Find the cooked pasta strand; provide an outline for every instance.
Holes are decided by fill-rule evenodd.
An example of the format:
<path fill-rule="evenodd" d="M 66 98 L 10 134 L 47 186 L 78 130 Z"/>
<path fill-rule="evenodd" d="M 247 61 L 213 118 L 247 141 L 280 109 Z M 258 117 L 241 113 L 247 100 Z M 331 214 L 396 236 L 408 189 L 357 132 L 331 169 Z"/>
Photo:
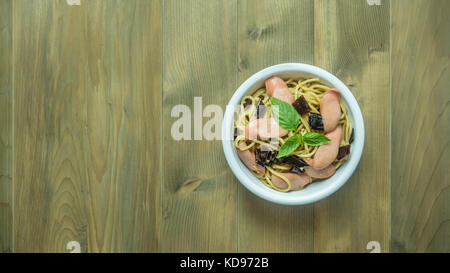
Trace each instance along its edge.
<path fill-rule="evenodd" d="M 303 95 L 307 101 L 312 112 L 319 113 L 320 101 L 325 92 L 331 88 L 320 82 L 319 78 L 300 79 L 289 79 L 285 81 L 288 87 L 295 99 Z M 240 110 L 234 124 L 238 131 L 242 133 L 249 122 L 256 119 L 256 106 L 260 98 L 266 107 L 265 116 L 269 118 L 272 116 L 270 98 L 267 93 L 265 87 L 256 90 L 252 95 L 243 97 L 240 104 Z M 269 149 L 275 151 L 279 151 L 281 145 L 291 136 L 299 133 L 303 134 L 313 131 L 309 125 L 308 119 L 307 115 L 301 116 L 299 127 L 294 132 L 290 131 L 287 135 L 272 142 L 255 139 L 251 140 L 246 138 L 242 134 L 237 136 L 234 141 L 235 148 L 238 148 L 241 142 L 245 142 L 246 146 L 243 150 L 251 150 L 260 149 L 264 146 Z M 263 177 L 258 177 L 265 186 L 284 192 L 290 191 L 291 183 L 283 174 L 283 172 L 290 172 L 291 166 L 284 164 L 274 164 L 271 167 L 266 165 L 266 171 Z M 338 126 L 341 126 L 343 130 L 341 145 L 348 145 L 352 130 L 352 125 L 348 115 L 345 103 L 341 100 L 340 104 L 342 113 L 340 117 Z M 310 146 L 302 143 L 291 155 L 305 159 L 312 158 L 320 146 Z M 278 188 L 273 184 L 271 179 L 272 175 L 276 175 L 285 181 L 288 185 L 287 189 L 282 189 Z M 347 156 L 340 160 L 335 160 L 333 164 L 337 170 L 349 158 Z"/>

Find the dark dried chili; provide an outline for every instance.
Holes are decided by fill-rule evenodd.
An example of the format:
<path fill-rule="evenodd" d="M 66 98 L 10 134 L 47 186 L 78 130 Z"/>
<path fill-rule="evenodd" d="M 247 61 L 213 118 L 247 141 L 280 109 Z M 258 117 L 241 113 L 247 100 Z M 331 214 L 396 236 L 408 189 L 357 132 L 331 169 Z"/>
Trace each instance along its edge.
<path fill-rule="evenodd" d="M 305 170 L 305 168 L 303 167 L 301 168 L 296 166 L 292 166 L 291 170 L 289 171 L 293 173 L 299 174 L 303 173 Z"/>
<path fill-rule="evenodd" d="M 279 162 L 279 160 L 275 157 L 277 157 L 278 151 L 274 151 L 266 150 L 256 149 L 255 153 L 256 161 L 257 164 L 264 167 L 266 166 L 270 166 Z"/>
<path fill-rule="evenodd" d="M 323 131 L 324 129 L 322 117 L 320 114 L 314 113 L 311 112 L 308 119 L 309 124 L 312 129 L 320 131 Z"/>
<path fill-rule="evenodd" d="M 261 98 L 258 101 L 257 105 L 256 106 L 256 115 L 257 119 L 261 118 L 265 115 L 266 111 L 266 107 Z"/>
<path fill-rule="evenodd" d="M 297 111 L 300 115 L 303 115 L 307 113 L 311 110 L 309 105 L 304 96 L 302 95 L 294 101 L 293 106 Z"/>
<path fill-rule="evenodd" d="M 349 140 L 350 145 L 354 140 L 354 128 L 352 128 L 352 130 Z"/>
<path fill-rule="evenodd" d="M 244 103 L 243 105 L 244 107 L 245 108 L 250 105 L 252 104 L 252 100 L 247 98 Z"/>
<path fill-rule="evenodd" d="M 282 157 L 280 160 L 281 163 L 283 163 L 298 167 L 298 168 L 302 168 L 309 167 L 309 166 L 302 158 L 293 155 L 293 156 Z"/>
<path fill-rule="evenodd" d="M 352 145 L 347 145 L 339 147 L 338 155 L 337 155 L 336 159 L 339 160 L 343 158 L 349 154 L 350 152 L 350 146 Z"/>

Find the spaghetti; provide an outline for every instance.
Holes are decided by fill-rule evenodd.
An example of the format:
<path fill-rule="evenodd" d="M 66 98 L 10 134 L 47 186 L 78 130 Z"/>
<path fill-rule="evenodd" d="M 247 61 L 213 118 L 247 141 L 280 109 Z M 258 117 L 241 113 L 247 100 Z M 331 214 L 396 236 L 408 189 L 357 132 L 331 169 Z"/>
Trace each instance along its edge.
<path fill-rule="evenodd" d="M 258 118 L 269 118 L 273 116 L 270 98 L 264 87 L 257 90 L 251 95 L 244 96 L 240 103 L 238 114 L 234 124 L 235 128 L 239 132 L 234 141 L 235 148 L 242 150 L 249 150 L 253 152 L 257 149 L 265 148 L 274 151 L 279 151 L 281 145 L 285 143 L 288 138 L 296 134 L 304 134 L 308 132 L 315 132 L 316 130 L 312 129 L 308 121 L 309 113 L 304 115 L 300 115 L 300 121 L 299 125 L 295 131 L 289 131 L 287 135 L 270 140 L 252 139 L 247 139 L 243 133 L 245 128 L 250 122 Z M 319 78 L 302 78 L 298 79 L 289 79 L 285 82 L 294 98 L 296 99 L 303 95 L 307 102 L 310 108 L 310 113 L 315 113 L 320 114 L 319 110 L 321 98 L 330 87 L 320 82 Z M 291 165 L 283 163 L 275 163 L 270 166 L 265 166 L 265 171 L 264 175 L 257 176 L 263 184 L 276 190 L 284 192 L 289 191 L 291 187 L 291 182 L 282 174 L 291 171 Z M 341 114 L 338 125 L 342 127 L 342 136 L 340 146 L 349 145 L 352 133 L 352 126 L 348 116 L 346 107 L 343 101 L 339 100 Z M 306 144 L 301 144 L 289 155 L 299 157 L 305 160 L 313 158 L 319 146 L 310 146 Z M 272 183 L 272 175 L 275 175 L 284 180 L 289 186 L 285 189 L 281 189 Z M 260 100 L 263 103 L 266 109 L 262 116 L 256 115 L 257 105 Z M 347 160 L 348 156 L 334 160 L 333 165 L 337 169 Z M 238 146 L 244 142 L 246 147 L 242 148 L 245 145 Z M 312 181 L 319 180 L 314 178 Z"/>

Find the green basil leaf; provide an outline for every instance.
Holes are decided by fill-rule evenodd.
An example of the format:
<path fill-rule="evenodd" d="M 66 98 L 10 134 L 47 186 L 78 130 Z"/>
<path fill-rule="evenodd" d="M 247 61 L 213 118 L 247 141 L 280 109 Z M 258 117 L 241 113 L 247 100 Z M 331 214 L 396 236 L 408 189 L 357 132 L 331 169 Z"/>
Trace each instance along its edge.
<path fill-rule="evenodd" d="M 302 136 L 304 144 L 306 144 L 312 146 L 319 146 L 330 142 L 331 140 L 325 136 L 325 135 L 313 132 L 309 132 Z"/>
<path fill-rule="evenodd" d="M 281 100 L 271 97 L 270 99 L 272 106 L 274 117 L 280 126 L 281 127 L 287 130 L 296 130 L 298 126 L 300 121 L 300 117 L 298 113 L 293 106 Z"/>
<path fill-rule="evenodd" d="M 280 150 L 278 153 L 277 158 L 280 158 L 288 155 L 295 151 L 300 144 L 302 144 L 302 137 L 299 135 L 294 135 L 289 138 L 286 141 L 280 148 Z"/>

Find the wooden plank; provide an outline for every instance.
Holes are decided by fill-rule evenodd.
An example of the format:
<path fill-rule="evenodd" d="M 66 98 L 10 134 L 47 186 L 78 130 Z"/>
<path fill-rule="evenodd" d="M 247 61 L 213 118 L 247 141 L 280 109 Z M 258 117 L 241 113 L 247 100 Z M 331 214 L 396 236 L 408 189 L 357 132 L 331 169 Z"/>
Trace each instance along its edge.
<path fill-rule="evenodd" d="M 236 1 L 208 1 L 194 0 L 184 1 L 170 0 L 164 2 L 163 21 L 163 141 L 163 183 L 162 187 L 163 221 L 161 244 L 162 252 L 232 252 L 237 250 L 236 219 L 236 182 L 230 178 L 232 175 L 223 155 L 221 140 L 207 141 L 201 135 L 202 140 L 174 140 L 171 130 L 177 118 L 171 116 L 172 110 L 177 105 L 187 105 L 194 116 L 194 97 L 201 97 L 203 106 L 200 111 L 210 104 L 219 105 L 223 110 L 236 87 L 236 71 L 237 67 L 236 52 Z M 194 126 L 189 137 L 194 139 Z M 209 119 L 204 119 L 203 124 Z M 193 124 L 192 119 L 188 123 Z"/>
<path fill-rule="evenodd" d="M 238 9 L 239 49 L 239 82 L 241 83 L 254 73 L 268 66 L 280 63 L 293 62 L 313 63 L 314 50 L 313 1 L 270 1 L 251 0 L 247 1 L 239 1 Z M 239 184 L 238 228 L 239 234 L 239 251 L 244 252 L 313 252 L 313 205 L 290 207 L 272 204 L 255 196 Z"/>
<path fill-rule="evenodd" d="M 348 86 L 357 99 L 363 114 L 365 126 L 365 145 L 362 157 L 358 167 L 352 177 L 339 191 L 328 198 L 315 204 L 314 209 L 315 223 L 314 252 L 369 252 L 366 248 L 369 241 L 379 241 L 382 252 L 389 252 L 390 206 L 389 198 L 390 126 L 390 71 L 389 50 L 390 45 L 389 24 L 390 1 L 383 1 L 381 6 L 370 6 L 365 1 L 325 0 L 315 2 L 314 63 L 336 75 Z"/>
<path fill-rule="evenodd" d="M 449 141 L 450 129 L 449 94 L 450 76 L 449 64 L 450 56 L 450 25 L 448 19 L 450 12 L 450 1 L 442 0 L 416 0 L 413 4 L 408 1 L 393 1 L 392 14 L 392 236 L 391 247 L 393 252 L 450 252 L 450 180 L 448 166 L 450 160 Z"/>
<path fill-rule="evenodd" d="M 82 24 L 81 9 L 69 9 L 65 3 L 44 1 L 14 1 L 14 19 L 15 31 L 13 35 L 13 42 L 15 46 L 15 64 L 14 79 L 15 83 L 14 102 L 15 141 L 14 172 L 15 180 L 14 235 L 16 252 L 31 252 L 64 251 L 68 241 L 79 241 L 86 250 L 86 217 L 83 205 L 83 182 L 85 178 L 85 171 L 83 165 L 82 145 L 84 121 L 83 116 L 85 94 L 83 90 L 82 76 L 79 70 L 80 61 L 85 55 L 80 44 Z"/>
<path fill-rule="evenodd" d="M 12 192 L 12 142 L 12 90 L 13 86 L 12 77 L 12 69 L 13 65 L 12 60 L 12 32 L 13 28 L 12 21 L 12 0 L 0 1 L 0 253 L 8 252 L 12 252 L 12 227 L 13 223 L 12 216 L 12 201 L 13 197 Z"/>
<path fill-rule="evenodd" d="M 89 251 L 113 252 L 122 251 L 128 252 L 159 251 L 159 230 L 161 218 L 160 207 L 160 146 L 161 124 L 161 8 L 160 1 L 141 1 L 90 1 L 85 3 L 87 28 L 85 50 L 88 55 L 86 63 L 90 72 L 85 78 L 92 80 L 86 85 L 87 107 L 85 158 L 87 173 L 87 208 L 89 241 Z"/>
<path fill-rule="evenodd" d="M 160 1 L 82 1 L 80 6 L 70 6 L 64 1 L 43 1 L 14 1 L 15 89 L 15 159 L 14 163 L 15 187 L 15 251 L 29 252 L 66 251 L 68 241 L 79 241 L 82 251 L 157 251 L 159 247 L 159 164 L 159 153 L 161 86 Z"/>

